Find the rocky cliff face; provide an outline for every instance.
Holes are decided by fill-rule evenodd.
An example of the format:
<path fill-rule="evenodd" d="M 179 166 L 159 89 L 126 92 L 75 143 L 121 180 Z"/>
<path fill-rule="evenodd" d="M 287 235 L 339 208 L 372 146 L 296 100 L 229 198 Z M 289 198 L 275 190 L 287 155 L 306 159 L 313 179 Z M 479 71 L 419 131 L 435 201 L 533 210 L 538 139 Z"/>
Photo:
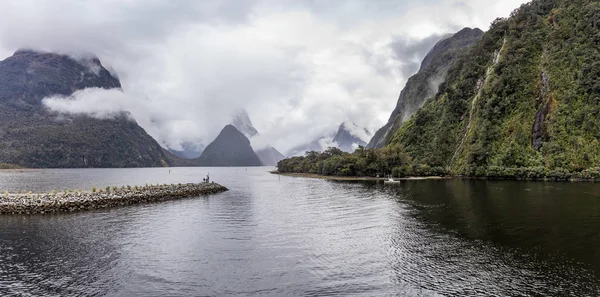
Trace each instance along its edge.
<path fill-rule="evenodd" d="M 215 140 L 205 148 L 201 156 L 197 159 L 197 163 L 201 166 L 261 166 L 262 164 L 259 158 L 253 150 L 247 137 L 232 125 L 227 125 L 222 130 Z"/>
<path fill-rule="evenodd" d="M 535 176 L 558 175 L 562 172 L 581 172 L 587 169 L 600 167 L 600 122 L 597 117 L 600 113 L 600 86 L 598 79 L 600 72 L 600 53 L 597 48 L 600 41 L 600 5 L 597 1 L 533 0 L 512 13 L 510 18 L 496 20 L 480 41 L 452 67 L 434 100 L 430 101 L 410 120 L 397 131 L 391 142 L 396 147 L 401 147 L 417 163 L 451 168 L 453 172 L 470 175 L 507 176 L 522 175 L 523 168 Z"/>
<path fill-rule="evenodd" d="M 405 87 L 401 92 L 396 107 L 392 113 L 386 125 L 378 130 L 370 141 L 367 147 L 372 148 L 380 148 L 388 144 L 394 134 L 406 120 L 407 120 L 432 97 L 437 93 L 439 86 L 445 79 L 450 67 L 461 55 L 465 51 L 481 38 L 483 32 L 479 29 L 474 29 L 466 28 L 453 35 L 440 41 L 433 47 L 424 59 L 421 65 L 419 72 L 410 78 L 407 82 Z"/>
<path fill-rule="evenodd" d="M 56 95 L 68 96 L 76 91 L 91 87 L 108 89 L 121 88 L 120 81 L 105 69 L 97 58 L 74 59 L 68 56 L 50 53 L 43 53 L 27 50 L 20 50 L 10 57 L 0 62 L 0 163 L 16 164 L 25 167 L 138 167 L 167 166 L 170 161 L 158 143 L 125 114 L 109 119 L 97 119 L 86 116 L 58 114 L 47 110 L 42 103 L 43 98 Z"/>

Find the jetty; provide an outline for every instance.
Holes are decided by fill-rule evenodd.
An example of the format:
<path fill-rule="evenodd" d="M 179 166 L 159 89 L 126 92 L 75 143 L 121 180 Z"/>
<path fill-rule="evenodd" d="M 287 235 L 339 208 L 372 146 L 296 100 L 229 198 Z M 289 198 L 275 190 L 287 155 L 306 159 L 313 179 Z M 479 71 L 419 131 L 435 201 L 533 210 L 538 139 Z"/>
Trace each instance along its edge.
<path fill-rule="evenodd" d="M 69 191 L 46 193 L 24 193 L 13 194 L 5 192 L 0 194 L 0 214 L 4 215 L 21 214 L 43 214 L 76 212 L 96 209 L 111 208 L 129 205 L 150 203 L 195 197 L 223 192 L 229 189 L 214 182 L 210 182 L 181 184 L 140 186 L 114 187 L 107 187 L 103 189 L 92 189 L 92 191 Z"/>

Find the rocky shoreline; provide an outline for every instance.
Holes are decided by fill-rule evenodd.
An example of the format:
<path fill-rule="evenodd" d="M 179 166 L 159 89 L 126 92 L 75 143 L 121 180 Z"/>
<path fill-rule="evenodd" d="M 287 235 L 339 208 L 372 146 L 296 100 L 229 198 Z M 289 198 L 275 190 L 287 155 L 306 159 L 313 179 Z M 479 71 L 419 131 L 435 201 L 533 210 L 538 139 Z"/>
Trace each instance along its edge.
<path fill-rule="evenodd" d="M 0 214 L 40 214 L 74 212 L 97 209 L 117 207 L 136 204 L 142 204 L 194 197 L 205 195 L 220 193 L 228 190 L 227 188 L 218 184 L 214 183 L 194 183 L 171 185 L 156 185 L 137 187 L 118 188 L 116 187 L 83 192 L 79 191 L 69 191 L 38 194 L 33 193 L 23 194 L 12 194 L 6 193 L 0 194 Z"/>

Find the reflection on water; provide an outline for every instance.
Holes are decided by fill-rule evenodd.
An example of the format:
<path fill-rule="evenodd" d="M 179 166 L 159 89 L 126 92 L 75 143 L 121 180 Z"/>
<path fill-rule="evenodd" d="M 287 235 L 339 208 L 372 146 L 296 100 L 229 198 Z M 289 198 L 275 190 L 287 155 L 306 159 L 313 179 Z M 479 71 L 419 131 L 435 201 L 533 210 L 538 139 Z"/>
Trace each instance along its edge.
<path fill-rule="evenodd" d="M 212 179 L 230 188 L 229 192 L 207 197 L 114 209 L 62 215 L 0 217 L 0 295 L 47 296 L 198 296 L 222 295 L 299 296 L 346 295 L 382 296 L 391 295 L 425 296 L 554 295 L 597 295 L 599 291 L 600 254 L 596 250 L 600 243 L 596 226 L 600 225 L 599 185 L 589 184 L 445 180 L 439 181 L 413 181 L 390 187 L 374 183 L 347 183 L 275 176 L 268 173 L 268 168 L 173 168 L 159 169 L 46 170 L 18 172 L 0 172 L 0 189 L 41 191 L 155 183 L 195 182 L 210 172 Z"/>

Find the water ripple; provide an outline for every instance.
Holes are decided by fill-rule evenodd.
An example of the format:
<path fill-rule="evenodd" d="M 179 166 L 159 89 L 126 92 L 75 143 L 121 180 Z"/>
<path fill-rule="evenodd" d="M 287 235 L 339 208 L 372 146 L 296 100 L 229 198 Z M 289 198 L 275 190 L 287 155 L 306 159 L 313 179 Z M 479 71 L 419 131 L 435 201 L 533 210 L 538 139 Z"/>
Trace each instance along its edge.
<path fill-rule="evenodd" d="M 18 173 L 0 172 L 0 183 L 4 188 L 21 190 L 25 184 L 39 190 L 130 184 L 191 182 L 210 171 L 211 178 L 230 187 L 229 192 L 213 196 L 68 215 L 0 217 L 0 296 L 202 296 L 229 295 L 236 296 L 486 296 L 599 295 L 600 256 L 595 250 L 599 245 L 600 204 L 595 194 L 598 186 L 564 184 L 451 181 L 417 181 L 390 187 L 372 183 L 344 183 L 270 175 L 263 167 L 243 171 L 226 168 L 175 168 L 170 175 L 163 169 L 44 170 Z"/>

